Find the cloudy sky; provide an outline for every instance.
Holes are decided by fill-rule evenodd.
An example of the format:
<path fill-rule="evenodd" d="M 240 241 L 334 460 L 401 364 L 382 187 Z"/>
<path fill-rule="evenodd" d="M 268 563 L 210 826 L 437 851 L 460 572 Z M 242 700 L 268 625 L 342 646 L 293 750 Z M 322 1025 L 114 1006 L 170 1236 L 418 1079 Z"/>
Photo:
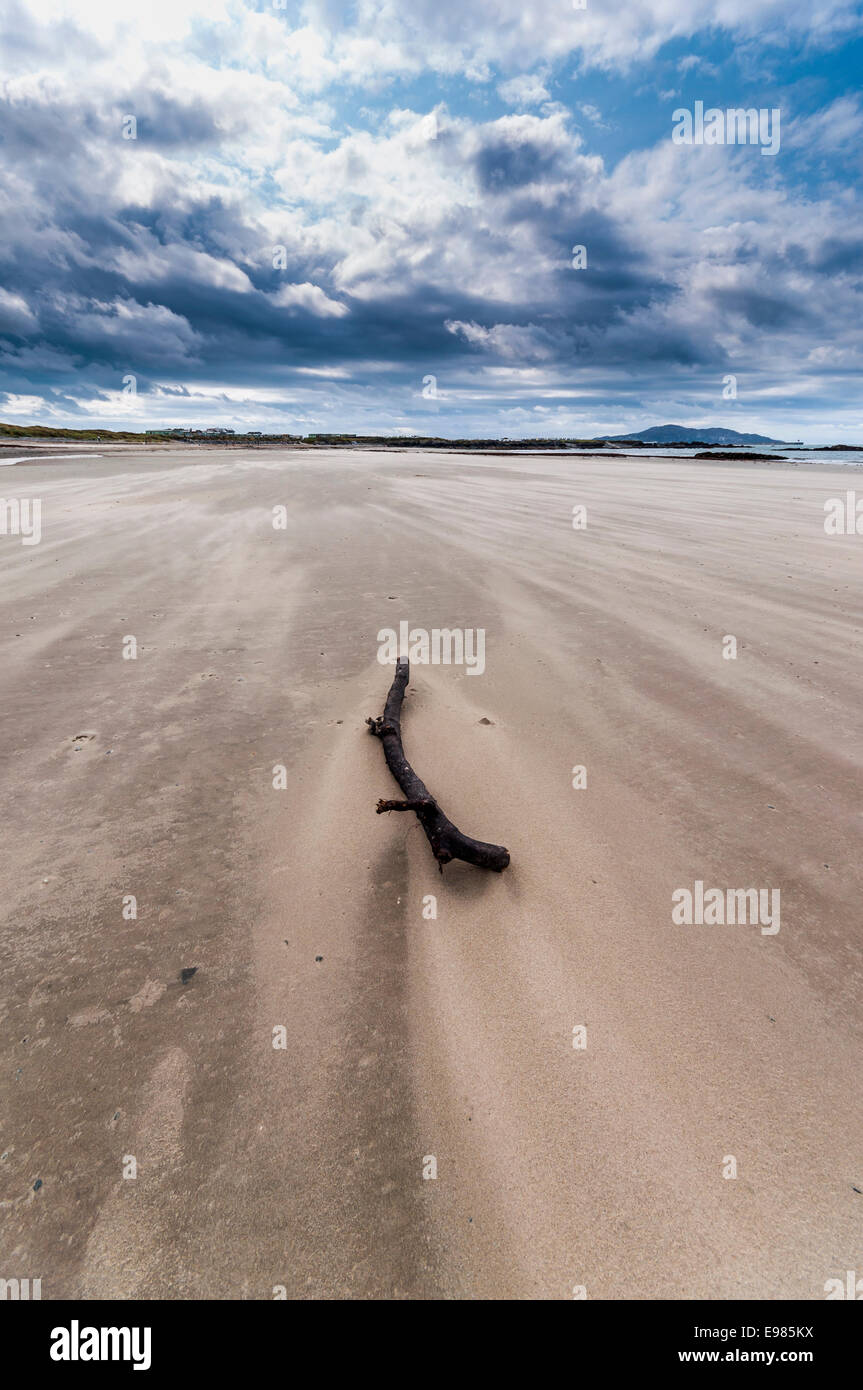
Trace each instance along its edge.
<path fill-rule="evenodd" d="M 654 422 L 714 423 L 817 443 L 863 439 L 863 223 L 861 219 L 863 10 L 851 0 L 585 0 L 375 0 L 110 0 L 5 0 L 0 121 L 0 420 L 141 429 L 165 425 L 525 437 L 615 432 Z M 708 107 L 780 110 L 781 147 L 773 156 L 750 144 L 683 145 L 672 140 L 674 111 Z"/>

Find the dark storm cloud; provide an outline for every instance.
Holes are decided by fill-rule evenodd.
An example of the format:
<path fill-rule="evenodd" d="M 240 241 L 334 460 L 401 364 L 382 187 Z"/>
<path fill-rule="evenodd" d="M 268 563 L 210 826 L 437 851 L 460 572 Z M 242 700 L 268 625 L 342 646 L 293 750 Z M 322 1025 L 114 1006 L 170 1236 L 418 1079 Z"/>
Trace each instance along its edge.
<path fill-rule="evenodd" d="M 530 141 L 521 142 L 498 140 L 479 150 L 476 160 L 476 167 L 480 186 L 485 193 L 506 193 L 530 183 L 545 181 L 555 169 L 556 154 Z"/>
<path fill-rule="evenodd" d="M 711 291 L 711 297 L 719 310 L 725 314 L 740 315 L 754 327 L 766 329 L 791 329 L 810 317 L 808 309 L 789 296 L 781 297 L 751 288 L 718 288 Z"/>
<path fill-rule="evenodd" d="M 201 99 L 192 99 L 185 102 L 166 93 L 139 89 L 131 91 L 125 100 L 119 99 L 124 113 L 134 115 L 137 123 L 137 140 L 146 145 L 165 150 L 192 148 L 217 142 L 222 134 L 216 111 L 211 111 Z"/>
<path fill-rule="evenodd" d="M 825 275 L 849 274 L 859 281 L 863 274 L 863 238 L 856 236 L 848 238 L 829 237 L 821 245 L 816 248 L 811 261 L 812 268 Z"/>
<path fill-rule="evenodd" d="M 191 278 L 181 261 L 172 271 L 172 256 L 188 249 L 222 258 L 225 242 L 239 240 L 243 229 L 231 218 L 230 235 L 211 236 L 211 219 L 222 211 L 210 204 L 188 209 L 181 222 L 195 229 L 193 241 L 160 241 L 139 224 L 82 211 L 70 216 L 68 228 L 93 254 L 89 264 L 31 259 L 21 245 L 3 281 L 20 292 L 40 326 L 23 319 L 6 328 L 7 342 L 50 348 L 61 359 L 4 360 L 5 374 L 21 392 L 62 385 L 69 360 L 81 365 L 87 376 L 109 389 L 125 371 L 182 368 L 185 381 L 221 379 L 241 383 L 282 380 L 288 368 L 350 364 L 361 377 L 368 356 L 410 370 L 458 369 L 459 363 L 512 361 L 511 356 L 496 349 L 494 335 L 480 347 L 445 329 L 448 321 L 527 328 L 540 325 L 543 360 L 613 365 L 635 360 L 691 365 L 718 358 L 714 336 L 655 312 L 674 301 L 676 287 L 637 250 L 621 255 L 626 238 L 606 217 L 583 221 L 580 229 L 590 247 L 592 272 L 575 272 L 567 265 L 572 245 L 544 214 L 536 228 L 539 245 L 547 235 L 560 264 L 548 283 L 548 297 L 525 307 L 454 284 L 446 288 L 414 278 L 407 293 L 360 301 L 335 289 L 332 274 L 313 274 L 314 256 L 291 258 L 285 272 L 236 258 L 254 287 L 249 293 Z M 717 317 L 742 315 L 755 326 L 786 329 L 802 316 L 793 299 L 737 288 L 711 291 Z M 343 318 L 321 317 L 302 308 L 281 308 L 274 299 L 282 285 L 313 283 L 350 310 Z M 112 265 L 113 252 L 131 253 L 124 271 Z M 653 309 L 652 324 L 636 313 Z"/>
<path fill-rule="evenodd" d="M 748 190 L 738 170 L 669 161 L 664 149 L 642 152 L 637 177 L 619 180 L 584 148 L 565 110 L 476 122 L 442 115 L 433 137 L 409 111 L 368 138 L 296 134 L 285 111 L 271 136 L 271 88 L 194 85 L 172 91 L 162 63 L 147 74 L 134 73 L 103 92 L 82 78 L 63 86 L 32 82 L 10 87 L 0 110 L 0 169 L 7 190 L 0 255 L 0 385 L 10 395 L 44 396 L 76 416 L 82 399 L 110 402 L 128 372 L 137 376 L 138 395 L 190 407 L 204 388 L 290 389 L 342 401 L 347 386 L 308 375 L 335 369 L 385 411 L 415 397 L 424 374 L 476 390 L 487 368 L 542 371 L 543 400 L 562 401 L 576 373 L 587 405 L 626 379 L 662 392 L 671 378 L 707 382 L 728 366 L 726 340 L 754 377 L 765 361 L 792 362 L 801 326 L 816 343 L 842 335 L 841 354 L 859 352 L 859 314 L 853 298 L 835 299 L 833 277 L 859 271 L 860 238 L 815 218 L 797 242 L 783 246 L 788 205 L 774 192 Z M 497 377 L 492 386 L 518 400 L 518 377 Z M 121 139 L 124 114 L 137 117 L 137 141 Z M 575 245 L 587 247 L 586 270 L 571 263 Z M 282 244 L 285 264 L 273 266 L 273 247 Z M 728 245 L 704 240 L 718 228 Z"/>

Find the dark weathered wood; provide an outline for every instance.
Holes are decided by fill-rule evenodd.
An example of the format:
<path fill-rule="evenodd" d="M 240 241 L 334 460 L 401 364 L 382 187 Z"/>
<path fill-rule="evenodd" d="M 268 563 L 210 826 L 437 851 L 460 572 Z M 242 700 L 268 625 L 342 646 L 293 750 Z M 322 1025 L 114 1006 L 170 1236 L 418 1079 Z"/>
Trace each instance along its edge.
<path fill-rule="evenodd" d="M 415 811 L 441 869 L 445 863 L 459 859 L 500 873 L 511 862 L 508 850 L 501 846 L 477 841 L 465 835 L 447 818 L 407 760 L 403 751 L 400 720 L 402 703 L 409 678 L 409 660 L 398 659 L 396 673 L 387 697 L 383 717 L 366 721 L 372 734 L 382 740 L 387 765 L 404 794 L 405 800 L 379 800 L 376 809 L 378 814 L 389 811 Z"/>

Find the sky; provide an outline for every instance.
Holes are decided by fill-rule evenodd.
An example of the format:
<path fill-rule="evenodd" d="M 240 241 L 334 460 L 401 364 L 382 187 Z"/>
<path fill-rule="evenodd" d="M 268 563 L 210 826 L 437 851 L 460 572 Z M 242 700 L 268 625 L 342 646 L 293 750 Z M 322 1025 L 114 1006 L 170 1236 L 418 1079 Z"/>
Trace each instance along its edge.
<path fill-rule="evenodd" d="M 863 221 L 861 217 L 863 6 L 850 0 L 413 0 L 248 0 L 73 0 L 4 0 L 0 51 L 0 419 L 11 423 L 144 430 L 160 426 L 479 437 L 587 437 L 665 423 L 717 425 L 810 443 L 863 442 Z M 764 114 L 745 143 L 723 113 L 740 107 Z M 697 102 L 707 114 L 705 140 L 682 143 L 687 112 L 695 133 Z"/>

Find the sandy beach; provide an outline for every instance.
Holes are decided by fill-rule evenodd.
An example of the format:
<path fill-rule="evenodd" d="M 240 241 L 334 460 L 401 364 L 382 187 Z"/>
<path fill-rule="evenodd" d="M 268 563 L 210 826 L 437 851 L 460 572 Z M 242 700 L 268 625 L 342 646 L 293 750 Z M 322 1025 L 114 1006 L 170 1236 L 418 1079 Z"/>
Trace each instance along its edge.
<path fill-rule="evenodd" d="M 41 542 L 0 535 L 3 807 L 0 1194 L 0 1271 L 42 1278 L 43 1298 L 348 1298 L 593 1299 L 824 1298 L 825 1281 L 862 1267 L 860 823 L 862 628 L 859 536 L 827 536 L 823 503 L 856 486 L 856 469 L 643 458 L 482 457 L 404 452 L 104 450 L 101 458 L 4 468 L 3 496 L 41 499 Z M 400 624 L 485 631 L 485 669 L 414 664 L 402 720 L 407 754 L 449 816 L 469 835 L 507 845 L 513 862 L 500 876 L 454 862 L 440 874 L 415 815 L 375 815 L 376 799 L 399 795 L 364 719 L 380 714 L 393 670 L 377 662 L 378 632 Z M 695 884 L 781 890 L 781 926 L 674 924 L 671 895 Z"/>

